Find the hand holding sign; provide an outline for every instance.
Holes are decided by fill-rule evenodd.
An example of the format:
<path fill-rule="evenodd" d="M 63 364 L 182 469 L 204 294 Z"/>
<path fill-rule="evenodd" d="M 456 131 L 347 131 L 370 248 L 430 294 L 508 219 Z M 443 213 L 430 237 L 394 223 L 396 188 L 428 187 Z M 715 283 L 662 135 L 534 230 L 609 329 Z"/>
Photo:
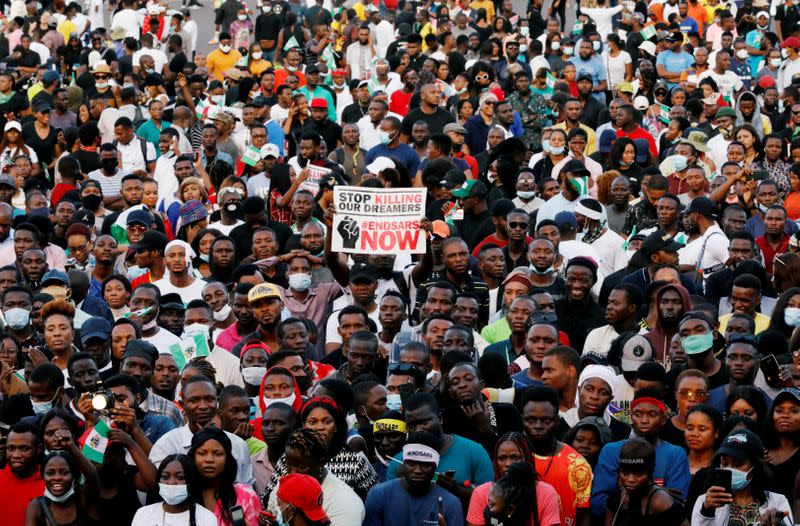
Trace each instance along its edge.
<path fill-rule="evenodd" d="M 343 247 L 345 248 L 354 249 L 360 234 L 360 229 L 357 222 L 352 218 L 348 216 L 345 216 L 337 228 L 337 230 L 341 236 L 343 241 Z"/>

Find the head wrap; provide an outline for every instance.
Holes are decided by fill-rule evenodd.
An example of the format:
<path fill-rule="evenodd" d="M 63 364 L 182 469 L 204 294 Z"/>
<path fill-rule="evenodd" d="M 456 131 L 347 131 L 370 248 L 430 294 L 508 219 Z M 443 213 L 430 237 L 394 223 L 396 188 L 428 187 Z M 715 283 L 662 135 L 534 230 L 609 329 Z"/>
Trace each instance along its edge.
<path fill-rule="evenodd" d="M 638 405 L 643 404 L 648 404 L 653 405 L 660 409 L 664 413 L 666 413 L 666 406 L 662 401 L 652 397 L 640 397 L 633 400 L 630 406 L 630 410 L 633 411 Z"/>
<path fill-rule="evenodd" d="M 616 383 L 616 375 L 612 367 L 593 364 L 588 364 L 583 370 L 580 375 L 578 385 L 579 389 L 587 380 L 597 378 L 606 382 L 611 390 L 612 394 L 612 399 L 616 399 L 616 391 L 615 387 Z M 576 393 L 576 400 L 578 395 Z"/>
<path fill-rule="evenodd" d="M 407 433 L 407 427 L 405 422 L 401 420 L 387 418 L 376 420 L 373 426 L 373 433 L 389 433 L 393 432 L 402 433 Z"/>
<path fill-rule="evenodd" d="M 184 248 L 186 261 L 191 273 L 191 264 L 192 260 L 196 257 L 196 254 L 190 245 L 184 241 L 176 239 L 170 242 L 166 245 L 164 253 L 166 254 L 170 249 L 177 246 Z"/>
<path fill-rule="evenodd" d="M 420 462 L 433 463 L 438 466 L 440 457 L 439 453 L 434 449 L 422 444 L 414 443 L 412 444 L 406 444 L 403 448 L 403 459 L 404 461 L 408 460 Z"/>

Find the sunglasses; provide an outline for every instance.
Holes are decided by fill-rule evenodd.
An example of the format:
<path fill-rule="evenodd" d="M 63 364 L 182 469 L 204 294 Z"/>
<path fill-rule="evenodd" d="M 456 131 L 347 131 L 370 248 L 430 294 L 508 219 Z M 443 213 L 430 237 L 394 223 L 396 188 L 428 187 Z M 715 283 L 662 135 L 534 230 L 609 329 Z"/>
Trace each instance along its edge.
<path fill-rule="evenodd" d="M 489 75 L 487 74 L 483 74 L 479 75 L 476 75 L 475 78 L 476 81 L 484 81 L 489 79 Z"/>
<path fill-rule="evenodd" d="M 525 222 L 508 222 L 508 225 L 510 229 L 517 229 L 526 230 L 529 228 L 529 224 Z"/>
<path fill-rule="evenodd" d="M 392 373 L 396 372 L 405 373 L 411 373 L 415 368 L 414 364 L 402 363 L 391 363 L 388 367 L 388 372 Z"/>
<path fill-rule="evenodd" d="M 798 111 L 796 111 L 792 110 L 792 114 L 795 115 L 800 115 L 800 110 Z"/>
<path fill-rule="evenodd" d="M 98 80 L 105 80 L 109 78 L 109 75 L 95 75 L 94 77 Z"/>

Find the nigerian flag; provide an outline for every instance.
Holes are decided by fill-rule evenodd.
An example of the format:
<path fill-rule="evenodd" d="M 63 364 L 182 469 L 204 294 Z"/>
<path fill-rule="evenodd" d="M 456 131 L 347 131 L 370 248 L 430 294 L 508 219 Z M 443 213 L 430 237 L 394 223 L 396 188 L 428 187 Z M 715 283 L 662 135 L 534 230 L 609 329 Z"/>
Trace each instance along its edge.
<path fill-rule="evenodd" d="M 241 157 L 241 161 L 245 164 L 249 166 L 255 166 L 261 158 L 261 150 L 258 148 L 250 145 Z"/>
<path fill-rule="evenodd" d="M 640 33 L 640 35 L 646 40 L 648 40 L 656 35 L 656 29 L 654 25 L 652 25 L 645 27 Z"/>
<path fill-rule="evenodd" d="M 97 463 L 102 463 L 104 458 L 104 454 L 108 444 L 108 436 L 110 428 L 103 420 L 98 420 L 85 442 L 82 450 L 82 454 L 91 461 Z"/>
<path fill-rule="evenodd" d="M 135 205 L 125 210 L 120 214 L 115 222 L 111 225 L 110 230 L 112 237 L 120 244 L 125 245 L 129 244 L 127 236 L 127 220 L 128 216 L 132 211 L 144 209 L 144 210 L 148 210 L 147 205 L 143 204 Z M 149 230 L 153 225 L 148 225 Z"/>
<path fill-rule="evenodd" d="M 185 337 L 178 343 L 169 346 L 169 350 L 175 360 L 179 370 L 182 370 L 191 359 L 197 357 L 205 357 L 209 355 L 209 349 L 206 335 L 202 333 L 196 333 Z"/>
<path fill-rule="evenodd" d="M 295 36 L 292 36 L 286 43 L 284 46 L 283 50 L 286 51 L 290 49 L 296 48 L 300 47 L 300 46 Z"/>
<path fill-rule="evenodd" d="M 547 71 L 546 74 L 546 84 L 548 88 L 553 89 L 557 81 L 556 77 L 549 71 Z"/>
<path fill-rule="evenodd" d="M 585 177 L 577 177 L 572 179 L 571 182 L 574 188 L 578 191 L 580 196 L 588 195 L 589 190 L 588 177 L 584 176 Z"/>
<path fill-rule="evenodd" d="M 663 104 L 659 104 L 659 118 L 666 124 L 670 123 L 669 113 L 671 108 Z"/>

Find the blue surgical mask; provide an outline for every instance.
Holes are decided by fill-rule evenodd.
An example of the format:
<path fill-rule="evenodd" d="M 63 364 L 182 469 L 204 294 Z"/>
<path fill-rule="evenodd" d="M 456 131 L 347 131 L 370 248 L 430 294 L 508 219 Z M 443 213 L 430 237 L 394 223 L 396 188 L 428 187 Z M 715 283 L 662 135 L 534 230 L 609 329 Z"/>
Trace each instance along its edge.
<path fill-rule="evenodd" d="M 390 133 L 380 130 L 377 132 L 381 144 L 387 145 L 391 142 L 392 138 Z"/>
<path fill-rule="evenodd" d="M 679 155 L 673 155 L 672 160 L 673 166 L 676 171 L 682 171 L 687 167 L 688 160 L 685 156 Z"/>
<path fill-rule="evenodd" d="M 564 152 L 565 148 L 564 146 L 555 147 L 551 146 L 550 147 L 549 152 L 555 155 L 560 155 Z"/>
<path fill-rule="evenodd" d="M 706 334 L 698 334 L 687 336 L 681 339 L 681 345 L 686 353 L 690 355 L 696 355 L 707 351 L 711 349 L 713 345 L 713 336 L 710 332 Z"/>
<path fill-rule="evenodd" d="M 796 327 L 800 326 L 800 308 L 786 307 L 784 313 L 784 321 L 788 326 L 792 327 Z"/>
<path fill-rule="evenodd" d="M 57 399 L 60 393 L 60 388 L 51 400 L 43 402 L 37 402 L 31 399 L 32 408 L 36 416 L 41 416 L 47 413 L 52 410 L 54 401 Z"/>
<path fill-rule="evenodd" d="M 517 190 L 517 195 L 520 199 L 527 200 L 533 199 L 535 196 L 535 192 L 533 191 L 521 191 Z"/>
<path fill-rule="evenodd" d="M 747 471 L 746 472 L 736 468 L 721 468 L 729 470 L 732 474 L 732 481 L 731 488 L 734 490 L 741 490 L 748 486 L 750 481 L 748 478 L 748 475 L 752 469 Z"/>
<path fill-rule="evenodd" d="M 187 484 L 174 485 L 170 484 L 159 483 L 159 493 L 160 495 L 168 505 L 177 505 L 185 501 L 189 496 Z"/>
<path fill-rule="evenodd" d="M 205 262 L 209 262 L 210 260 L 210 255 L 208 254 L 202 254 L 202 252 L 199 256 L 200 259 Z"/>
<path fill-rule="evenodd" d="M 402 411 L 402 403 L 400 394 L 387 394 L 387 409 L 395 411 Z"/>
<path fill-rule="evenodd" d="M 312 280 L 311 274 L 307 273 L 296 273 L 288 276 L 288 280 L 290 288 L 302 292 L 307 291 L 310 287 Z"/>
<path fill-rule="evenodd" d="M 544 139 L 542 142 L 542 148 L 544 152 L 548 152 L 550 147 L 550 140 L 548 139 Z"/>
<path fill-rule="evenodd" d="M 30 311 L 22 308 L 12 308 L 5 312 L 4 315 L 8 327 L 14 330 L 20 330 L 25 328 L 29 324 L 30 316 Z"/>

